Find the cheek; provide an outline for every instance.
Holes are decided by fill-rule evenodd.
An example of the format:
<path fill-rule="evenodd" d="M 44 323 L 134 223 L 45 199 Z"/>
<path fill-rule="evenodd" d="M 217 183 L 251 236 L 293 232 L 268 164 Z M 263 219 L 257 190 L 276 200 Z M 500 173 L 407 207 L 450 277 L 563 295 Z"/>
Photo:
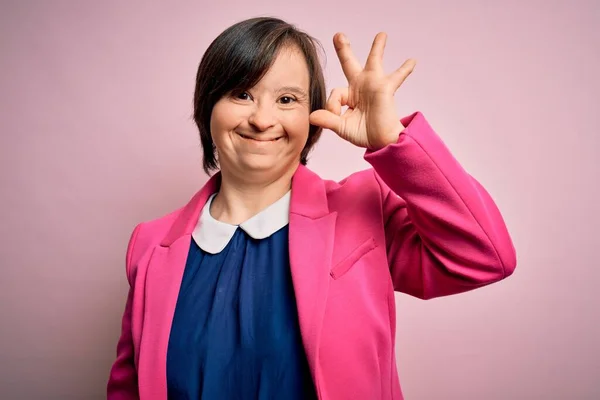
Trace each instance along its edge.
<path fill-rule="evenodd" d="M 210 121 L 211 132 L 217 132 L 225 127 L 226 121 L 227 121 L 224 117 L 226 113 L 224 109 L 226 108 L 219 101 L 213 108 L 211 115 L 211 123 Z"/>
<path fill-rule="evenodd" d="M 310 125 L 309 122 L 309 114 L 306 112 L 300 112 L 289 117 L 286 121 L 287 128 L 286 130 L 291 137 L 295 140 L 302 141 L 300 142 L 305 143 L 308 137 L 308 133 Z"/>
<path fill-rule="evenodd" d="M 236 128 L 236 114 L 234 109 L 224 101 L 220 101 L 215 104 L 211 113 L 210 128 L 211 136 L 218 149 L 221 143 L 223 142 L 230 131 Z"/>
<path fill-rule="evenodd" d="M 210 129 L 210 133 L 213 140 L 214 141 L 218 140 L 218 138 L 216 134 L 220 128 L 218 102 L 213 108 L 211 114 L 209 127 Z"/>

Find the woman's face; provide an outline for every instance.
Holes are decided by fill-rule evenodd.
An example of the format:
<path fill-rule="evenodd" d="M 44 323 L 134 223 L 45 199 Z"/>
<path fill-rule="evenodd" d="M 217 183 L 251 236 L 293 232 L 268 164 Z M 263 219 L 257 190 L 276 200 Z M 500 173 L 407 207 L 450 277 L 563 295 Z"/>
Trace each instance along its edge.
<path fill-rule="evenodd" d="M 222 171 L 243 178 L 251 178 L 250 174 L 258 172 L 267 179 L 275 179 L 295 169 L 300 161 L 300 155 L 308 139 L 310 106 L 309 97 L 309 72 L 304 56 L 296 47 L 282 49 L 271 67 L 264 76 L 253 88 L 241 93 L 230 93 L 221 98 L 213 107 L 210 125 L 212 138 L 217 150 L 219 164 Z"/>

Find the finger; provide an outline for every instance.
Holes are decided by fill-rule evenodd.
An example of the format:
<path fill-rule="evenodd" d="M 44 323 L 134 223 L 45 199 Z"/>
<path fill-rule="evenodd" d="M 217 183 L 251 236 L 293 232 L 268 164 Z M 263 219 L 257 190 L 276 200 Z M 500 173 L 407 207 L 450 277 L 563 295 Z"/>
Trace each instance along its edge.
<path fill-rule="evenodd" d="M 341 131 L 342 120 L 341 117 L 329 111 L 325 110 L 317 110 L 310 114 L 309 119 L 311 124 L 322 127 L 322 128 L 329 129 L 337 133 Z"/>
<path fill-rule="evenodd" d="M 381 67 L 383 63 L 383 56 L 386 43 L 387 39 L 387 34 L 383 32 L 379 32 L 376 36 L 374 40 L 366 63 L 365 68 L 373 70 Z"/>
<path fill-rule="evenodd" d="M 326 104 L 326 110 L 331 112 L 339 116 L 341 113 L 342 107 L 347 105 L 348 101 L 348 95 L 349 91 L 347 87 L 343 88 L 336 88 L 332 90 Z"/>
<path fill-rule="evenodd" d="M 413 71 L 416 65 L 416 60 L 412 59 L 408 59 L 395 71 L 389 75 L 389 77 L 395 90 L 396 90 L 402 85 L 405 80 Z"/>
<path fill-rule="evenodd" d="M 348 81 L 361 72 L 362 68 L 360 64 L 354 55 L 350 46 L 350 43 L 346 37 L 341 33 L 337 33 L 334 36 L 334 46 L 341 65 L 343 71 Z"/>

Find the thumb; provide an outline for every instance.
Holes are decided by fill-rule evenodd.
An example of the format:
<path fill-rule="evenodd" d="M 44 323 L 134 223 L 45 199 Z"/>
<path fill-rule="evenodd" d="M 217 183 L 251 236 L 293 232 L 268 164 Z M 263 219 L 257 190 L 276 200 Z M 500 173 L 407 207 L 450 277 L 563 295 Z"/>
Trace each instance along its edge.
<path fill-rule="evenodd" d="M 313 125 L 319 126 L 323 128 L 331 130 L 338 134 L 341 130 L 342 121 L 340 116 L 333 113 L 329 111 L 320 109 L 322 110 L 317 110 L 311 113 L 309 117 L 310 123 Z"/>

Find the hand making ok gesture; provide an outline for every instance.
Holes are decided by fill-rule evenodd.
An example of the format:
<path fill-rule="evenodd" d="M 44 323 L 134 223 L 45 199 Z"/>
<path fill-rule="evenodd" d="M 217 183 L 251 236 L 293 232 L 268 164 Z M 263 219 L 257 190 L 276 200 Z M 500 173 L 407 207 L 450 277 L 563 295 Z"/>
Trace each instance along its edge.
<path fill-rule="evenodd" d="M 337 33 L 334 37 L 334 45 L 344 73 L 348 81 L 348 87 L 333 89 L 326 105 L 326 110 L 317 110 L 310 114 L 310 123 L 333 131 L 338 134 L 341 138 L 361 147 L 377 150 L 398 140 L 398 136 L 403 129 L 400 119 L 395 109 L 394 94 L 414 69 L 415 61 L 409 58 L 395 71 L 387 76 L 383 70 L 383 56 L 386 40 L 386 33 L 380 33 L 376 35 L 364 69 L 353 54 L 350 44 L 343 34 Z M 342 115 L 341 110 L 344 105 L 349 107 Z"/>

